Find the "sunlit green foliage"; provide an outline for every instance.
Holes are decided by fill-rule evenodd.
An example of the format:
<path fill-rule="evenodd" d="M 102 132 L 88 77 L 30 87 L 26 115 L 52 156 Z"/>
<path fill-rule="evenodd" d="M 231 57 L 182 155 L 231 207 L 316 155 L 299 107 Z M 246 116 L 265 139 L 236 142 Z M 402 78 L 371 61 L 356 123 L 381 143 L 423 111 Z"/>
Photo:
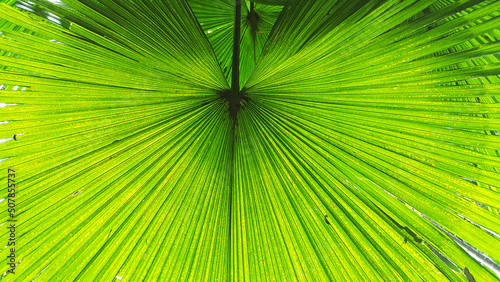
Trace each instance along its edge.
<path fill-rule="evenodd" d="M 230 89 L 234 3 L 229 0 L 200 1 L 196 0 L 76 0 L 16 2 L 3 0 L 0 4 L 0 102 L 10 104 L 0 109 L 0 139 L 10 139 L 0 145 L 0 172 L 13 167 L 17 172 L 18 265 L 15 274 L 3 275 L 6 281 L 100 281 L 118 279 L 125 281 L 291 281 L 295 280 L 324 281 L 467 281 L 466 272 L 479 281 L 499 280 L 493 270 L 500 261 L 500 203 L 498 94 L 500 89 L 500 1 L 407 0 L 403 1 L 303 0 L 276 1 L 244 2 L 242 14 L 240 77 L 243 98 L 237 116 L 230 116 L 228 99 L 220 94 Z M 458 245 L 461 241 L 490 258 L 479 262 Z M 250 20 L 251 5 L 259 21 Z M 9 214 L 3 212 L 1 222 L 5 224 Z M 1 173 L 0 181 L 6 183 L 7 174 Z M 10 267 L 3 263 L 2 274 Z M 2 257 L 8 250 L 0 247 Z"/>

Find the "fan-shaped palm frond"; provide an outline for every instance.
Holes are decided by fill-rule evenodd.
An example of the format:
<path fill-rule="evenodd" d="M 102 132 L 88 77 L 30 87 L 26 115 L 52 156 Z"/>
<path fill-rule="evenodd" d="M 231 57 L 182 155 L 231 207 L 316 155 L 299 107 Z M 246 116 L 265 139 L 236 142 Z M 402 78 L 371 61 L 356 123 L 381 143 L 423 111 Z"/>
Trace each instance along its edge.
<path fill-rule="evenodd" d="M 43 270 L 42 280 L 79 279 L 122 276 L 139 267 L 129 279 L 178 279 L 186 269 L 184 263 L 197 257 L 198 263 L 210 260 L 213 250 L 224 249 L 228 241 L 224 233 L 227 208 L 229 123 L 217 91 L 228 87 L 210 44 L 184 1 L 171 1 L 167 4 L 135 1 L 121 7 L 117 2 L 66 1 L 77 13 L 43 1 L 34 1 L 54 14 L 72 21 L 69 30 L 47 22 L 40 18 L 2 4 L 2 18 L 35 32 L 37 36 L 18 31 L 4 31 L 0 47 L 13 55 L 0 57 L 2 83 L 17 91 L 1 91 L 1 99 L 18 104 L 2 109 L 2 118 L 12 122 L 2 125 L 2 135 L 19 134 L 20 139 L 3 143 L 2 154 L 7 157 L 1 167 L 14 167 L 20 176 L 17 184 L 19 229 L 17 255 L 22 260 L 16 270 L 16 278 L 23 280 L 37 276 Z M 214 246 L 207 252 L 187 251 L 191 241 L 171 240 L 173 233 L 188 238 L 201 235 L 194 219 L 202 215 L 217 220 L 208 228 L 203 228 L 205 242 Z M 215 277 L 224 277 L 226 270 L 212 259 L 213 269 L 209 272 Z M 164 271 L 163 265 L 176 266 L 179 271 L 175 273 Z M 202 198 L 209 200 L 203 209 L 195 201 Z M 182 255 L 174 255 L 176 251 L 182 251 Z"/>
<path fill-rule="evenodd" d="M 115 279 L 131 281 L 270 281 L 341 281 L 498 280 L 500 253 L 500 203 L 498 98 L 500 66 L 500 1 L 426 0 L 393 1 L 303 0 L 245 2 L 242 9 L 239 93 L 230 93 L 235 4 L 231 1 L 71 0 L 32 0 L 0 2 L 0 93 L 1 171 L 16 170 L 16 261 L 15 274 L 9 273 L 10 265 L 2 265 L 6 281 L 97 281 Z M 2 213 L 2 224 L 10 224 L 8 212 Z M 7 244 L 9 230 L 4 228 L 1 238 Z M 8 194 L 5 188 L 0 205 L 7 203 Z M 10 248 L 1 249 L 3 257 L 10 255 Z M 0 175 L 2 183 L 8 183 L 7 173 Z"/>

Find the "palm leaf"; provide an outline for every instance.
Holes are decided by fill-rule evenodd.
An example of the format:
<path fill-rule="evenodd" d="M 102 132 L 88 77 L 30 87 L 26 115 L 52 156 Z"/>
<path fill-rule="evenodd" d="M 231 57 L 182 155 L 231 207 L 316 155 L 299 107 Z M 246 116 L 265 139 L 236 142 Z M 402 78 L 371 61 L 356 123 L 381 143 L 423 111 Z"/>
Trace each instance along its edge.
<path fill-rule="evenodd" d="M 197 228 L 186 228 L 185 220 L 208 214 L 225 217 L 227 201 L 219 187 L 227 187 L 227 151 L 229 122 L 217 92 L 228 86 L 213 52 L 201 29 L 184 1 L 170 1 L 168 5 L 143 1 L 121 7 L 118 2 L 64 1 L 79 13 L 42 1 L 35 3 L 73 21 L 69 30 L 50 23 L 41 18 L 2 4 L 2 18 L 25 28 L 39 36 L 20 31 L 7 30 L 2 33 L 2 48 L 18 55 L 1 57 L 3 84 L 25 91 L 13 96 L 14 91 L 1 91 L 1 99 L 18 105 L 2 109 L 2 117 L 11 122 L 3 125 L 2 136 L 18 135 L 18 141 L 11 140 L 2 144 L 2 155 L 8 158 L 0 165 L 14 168 L 21 175 L 18 183 L 18 208 L 19 226 L 17 256 L 21 261 L 16 270 L 16 279 L 38 278 L 45 280 L 83 279 L 129 275 L 131 269 L 138 269 L 130 279 L 159 279 L 181 277 L 186 260 L 208 261 L 213 252 L 186 252 L 190 247 L 169 239 L 174 234 L 183 234 L 186 239 L 201 235 Z M 225 247 L 227 240 L 216 240 L 224 221 L 202 230 L 215 251 Z M 224 277 L 227 270 L 214 263 L 210 275 Z M 195 205 L 195 199 L 210 198 L 203 211 Z M 162 271 L 164 265 L 178 265 L 176 273 Z M 182 250 L 183 256 L 170 256 L 177 251 Z"/>
<path fill-rule="evenodd" d="M 4 279 L 53 281 L 70 280 L 97 281 L 115 279 L 133 281 L 233 280 L 268 281 L 425 280 L 498 281 L 500 250 L 496 247 L 500 241 L 498 155 L 499 25 L 500 1 L 351 1 L 311 0 L 283 2 L 284 7 L 253 4 L 261 20 L 257 25 L 247 18 L 251 3 L 243 5 L 240 72 L 241 100 L 229 96 L 234 3 L 226 1 L 72 0 L 56 1 L 34 0 L 27 2 L 3 1 L 0 5 L 0 84 L 0 102 L 10 105 L 2 108 L 0 168 L 16 170 L 17 274 L 8 274 L 9 265 L 3 264 Z M 6 225 L 9 215 L 3 212 L 2 223 Z M 7 243 L 8 229 L 1 235 Z"/>
<path fill-rule="evenodd" d="M 326 261 L 327 267 L 318 265 L 317 271 L 330 277 L 337 268 L 334 260 L 328 261 L 323 254 L 334 252 L 339 261 L 351 266 L 364 262 L 366 279 L 372 279 L 397 276 L 404 280 L 435 279 L 443 274 L 451 280 L 453 276 L 419 241 L 424 240 L 462 268 L 474 265 L 475 278 L 492 279 L 490 273 L 465 256 L 450 239 L 437 234 L 432 228 L 433 222 L 471 244 L 498 262 L 500 252 L 490 247 L 498 244 L 499 223 L 498 218 L 499 199 L 497 165 L 497 104 L 498 63 L 496 46 L 498 19 L 494 16 L 498 3 L 485 3 L 475 6 L 465 2 L 437 2 L 415 1 L 372 3 L 317 1 L 303 2 L 295 1 L 284 9 L 256 67 L 246 86 L 249 102 L 239 118 L 241 124 L 248 124 L 239 134 L 243 144 L 261 144 L 243 147 L 241 151 L 274 152 L 269 155 L 262 154 L 258 164 L 274 163 L 272 168 L 267 168 L 270 180 L 281 176 L 282 182 L 276 184 L 276 191 L 289 191 L 295 214 L 287 219 L 289 225 L 301 226 L 299 219 L 310 217 L 308 210 L 312 210 L 315 219 L 304 233 L 318 234 L 318 242 L 329 237 L 321 216 L 330 215 L 337 238 L 315 255 L 319 261 Z M 344 250 L 334 246 L 341 243 L 355 246 L 354 252 L 362 257 L 342 257 Z M 438 277 L 424 277 L 428 259 L 439 270 Z M 403 241 L 413 241 L 411 248 L 405 251 Z M 472 222 L 493 232 L 473 227 Z M 284 203 L 280 213 L 289 214 Z M 360 274 L 347 267 L 346 272 Z M 254 189 L 266 183 L 263 179 Z M 418 261 L 407 261 L 411 256 Z M 408 206 L 418 214 L 408 211 Z"/>

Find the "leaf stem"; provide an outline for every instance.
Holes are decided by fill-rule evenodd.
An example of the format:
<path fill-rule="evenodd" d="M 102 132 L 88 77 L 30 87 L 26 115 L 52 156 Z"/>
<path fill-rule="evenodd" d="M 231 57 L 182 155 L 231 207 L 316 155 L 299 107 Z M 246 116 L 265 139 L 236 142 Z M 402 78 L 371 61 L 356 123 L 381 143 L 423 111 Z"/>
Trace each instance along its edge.
<path fill-rule="evenodd" d="M 238 96 L 240 87 L 239 84 L 239 71 L 240 51 L 240 47 L 241 25 L 241 6 L 242 0 L 235 0 L 235 10 L 234 27 L 233 50 L 232 74 L 231 85 L 231 91 L 233 96 Z"/>

